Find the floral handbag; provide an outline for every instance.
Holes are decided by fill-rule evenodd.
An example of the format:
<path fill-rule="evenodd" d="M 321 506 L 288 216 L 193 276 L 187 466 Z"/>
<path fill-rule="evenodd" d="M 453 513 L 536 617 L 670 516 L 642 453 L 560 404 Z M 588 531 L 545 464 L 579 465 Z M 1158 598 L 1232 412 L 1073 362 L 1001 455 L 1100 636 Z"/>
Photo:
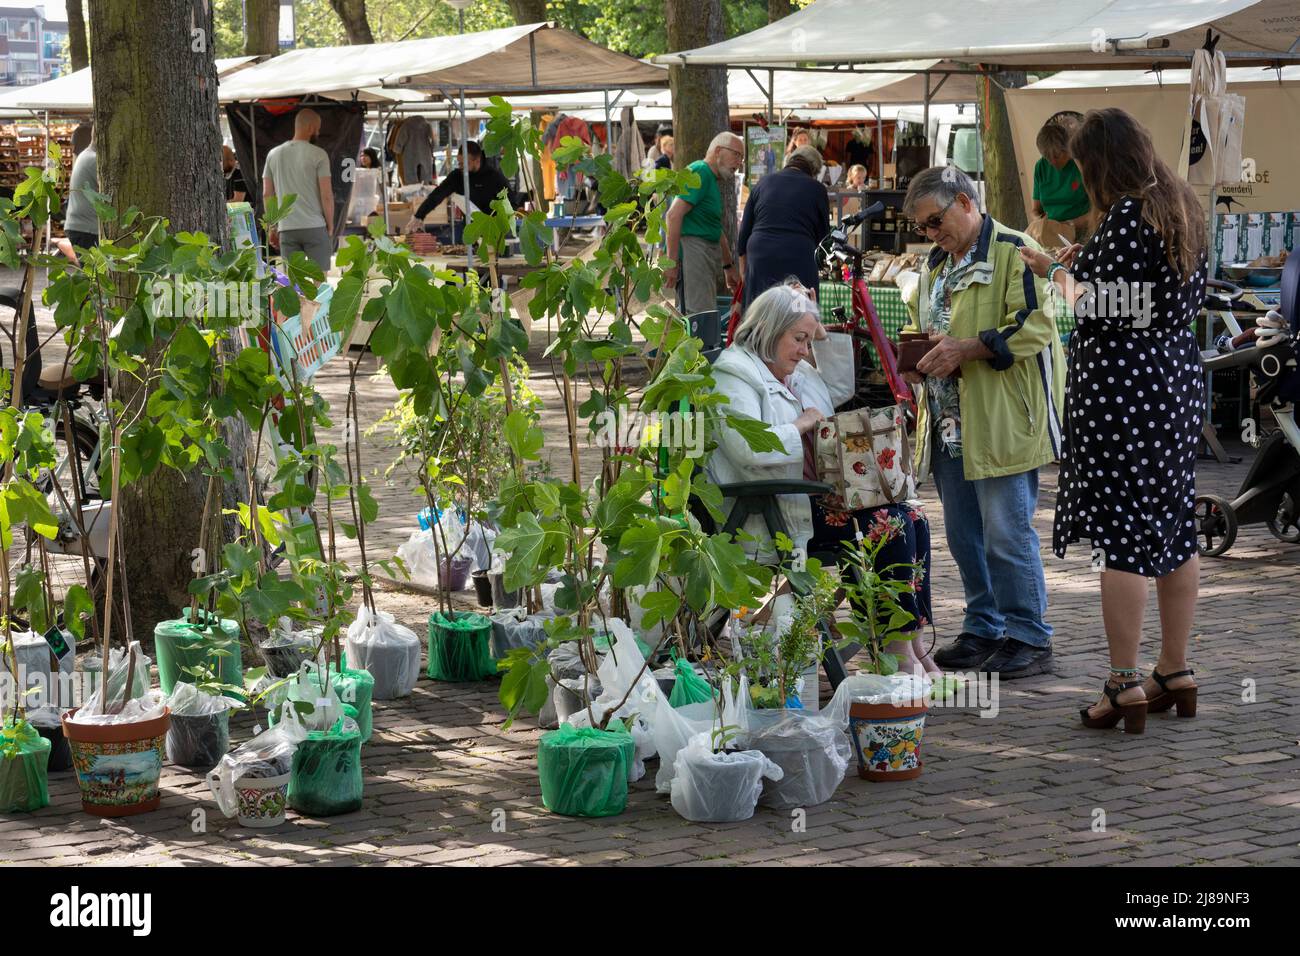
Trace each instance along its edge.
<path fill-rule="evenodd" d="M 823 481 L 834 486 L 848 509 L 857 510 L 904 502 L 917 494 L 903 409 L 897 405 L 875 409 L 864 408 L 842 412 L 819 424 L 816 434 L 814 453 L 818 476 Z"/>

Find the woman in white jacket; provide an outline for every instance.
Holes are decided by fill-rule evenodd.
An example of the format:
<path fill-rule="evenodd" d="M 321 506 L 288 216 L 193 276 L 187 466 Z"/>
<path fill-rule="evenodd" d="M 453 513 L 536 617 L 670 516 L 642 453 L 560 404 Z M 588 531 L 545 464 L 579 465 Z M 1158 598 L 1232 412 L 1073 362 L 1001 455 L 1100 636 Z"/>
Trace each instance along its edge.
<path fill-rule="evenodd" d="M 712 368 L 717 392 L 729 398 L 727 410 L 766 422 L 784 445 L 780 452 L 754 452 L 741 435 L 723 430 L 706 469 L 714 484 L 777 479 L 818 481 L 813 459 L 812 430 L 855 392 L 851 373 L 842 380 L 826 381 L 808 361 L 814 341 L 827 338 L 817 307 L 803 287 L 790 280 L 761 294 L 751 303 L 730 347 L 724 350 Z M 918 562 L 924 567 L 912 594 L 904 594 L 901 604 L 915 616 L 912 626 L 918 633 L 931 614 L 929 578 L 930 537 L 928 523 L 918 504 L 912 503 L 848 512 L 839 496 L 780 495 L 780 507 L 790 538 L 806 554 L 837 562 L 843 543 L 853 540 L 851 516 L 856 517 L 866 536 L 889 536 L 877 559 L 879 566 Z M 928 671 L 937 671 L 920 635 L 909 644 L 894 641 L 887 650 L 898 655 L 900 669 L 911 671 L 918 664 Z M 743 529 L 756 540 L 744 543 L 748 554 L 771 564 L 777 556 L 761 516 L 754 516 Z"/>

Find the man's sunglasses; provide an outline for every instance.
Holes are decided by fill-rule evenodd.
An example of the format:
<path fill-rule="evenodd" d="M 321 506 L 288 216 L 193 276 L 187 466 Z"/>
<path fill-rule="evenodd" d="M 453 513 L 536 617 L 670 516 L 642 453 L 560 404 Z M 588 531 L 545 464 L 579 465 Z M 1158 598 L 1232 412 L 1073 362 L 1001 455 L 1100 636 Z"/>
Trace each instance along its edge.
<path fill-rule="evenodd" d="M 955 202 L 957 197 L 955 195 L 943 208 L 940 212 L 923 221 L 918 221 L 918 228 L 922 231 L 931 231 L 939 229 L 942 225 L 945 215 Z"/>

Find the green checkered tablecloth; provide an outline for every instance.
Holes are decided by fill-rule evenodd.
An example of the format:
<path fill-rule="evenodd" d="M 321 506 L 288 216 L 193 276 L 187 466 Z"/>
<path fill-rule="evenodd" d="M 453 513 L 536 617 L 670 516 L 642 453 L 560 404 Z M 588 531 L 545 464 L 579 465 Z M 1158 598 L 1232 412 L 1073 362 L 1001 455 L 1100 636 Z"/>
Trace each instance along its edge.
<path fill-rule="evenodd" d="M 868 288 L 875 308 L 887 335 L 896 340 L 901 329 L 910 319 L 899 289 L 891 284 L 871 284 Z M 848 284 L 839 282 L 820 282 L 818 298 L 823 323 L 834 323 L 833 310 L 840 305 L 851 312 L 851 288 Z M 1064 303 L 1057 299 L 1056 314 L 1058 332 L 1063 338 L 1074 329 L 1076 324 L 1072 311 L 1061 307 Z"/>
<path fill-rule="evenodd" d="M 899 289 L 895 285 L 875 284 L 868 287 L 871 298 L 886 334 L 895 340 L 901 328 L 908 322 L 909 317 Z M 833 309 L 842 305 L 847 312 L 851 312 L 851 286 L 845 283 L 833 282 L 822 282 L 819 286 L 818 297 L 822 321 L 826 323 L 834 323 Z"/>

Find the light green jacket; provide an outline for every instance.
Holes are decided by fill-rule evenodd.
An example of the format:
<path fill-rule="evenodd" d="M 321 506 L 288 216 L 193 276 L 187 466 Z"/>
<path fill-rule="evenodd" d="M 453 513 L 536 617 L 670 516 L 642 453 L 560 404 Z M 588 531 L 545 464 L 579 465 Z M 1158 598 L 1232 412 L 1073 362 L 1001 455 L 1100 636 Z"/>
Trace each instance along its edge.
<path fill-rule="evenodd" d="M 1038 468 L 1060 457 L 1065 379 L 1065 359 L 1054 319 L 1044 309 L 1046 280 L 1036 279 L 1016 251 L 1022 246 L 1039 249 L 1033 240 L 985 216 L 972 262 L 953 292 L 949 334 L 956 339 L 978 337 L 993 353 L 993 358 L 963 363 L 959 383 L 962 459 L 965 479 L 973 480 L 1017 474 Z M 915 294 L 907 303 L 912 319 L 908 331 L 931 330 L 930 293 L 932 280 L 947 254 L 935 246 L 923 268 Z M 916 438 L 916 463 L 918 480 L 929 474 L 932 431 L 923 386 Z"/>

